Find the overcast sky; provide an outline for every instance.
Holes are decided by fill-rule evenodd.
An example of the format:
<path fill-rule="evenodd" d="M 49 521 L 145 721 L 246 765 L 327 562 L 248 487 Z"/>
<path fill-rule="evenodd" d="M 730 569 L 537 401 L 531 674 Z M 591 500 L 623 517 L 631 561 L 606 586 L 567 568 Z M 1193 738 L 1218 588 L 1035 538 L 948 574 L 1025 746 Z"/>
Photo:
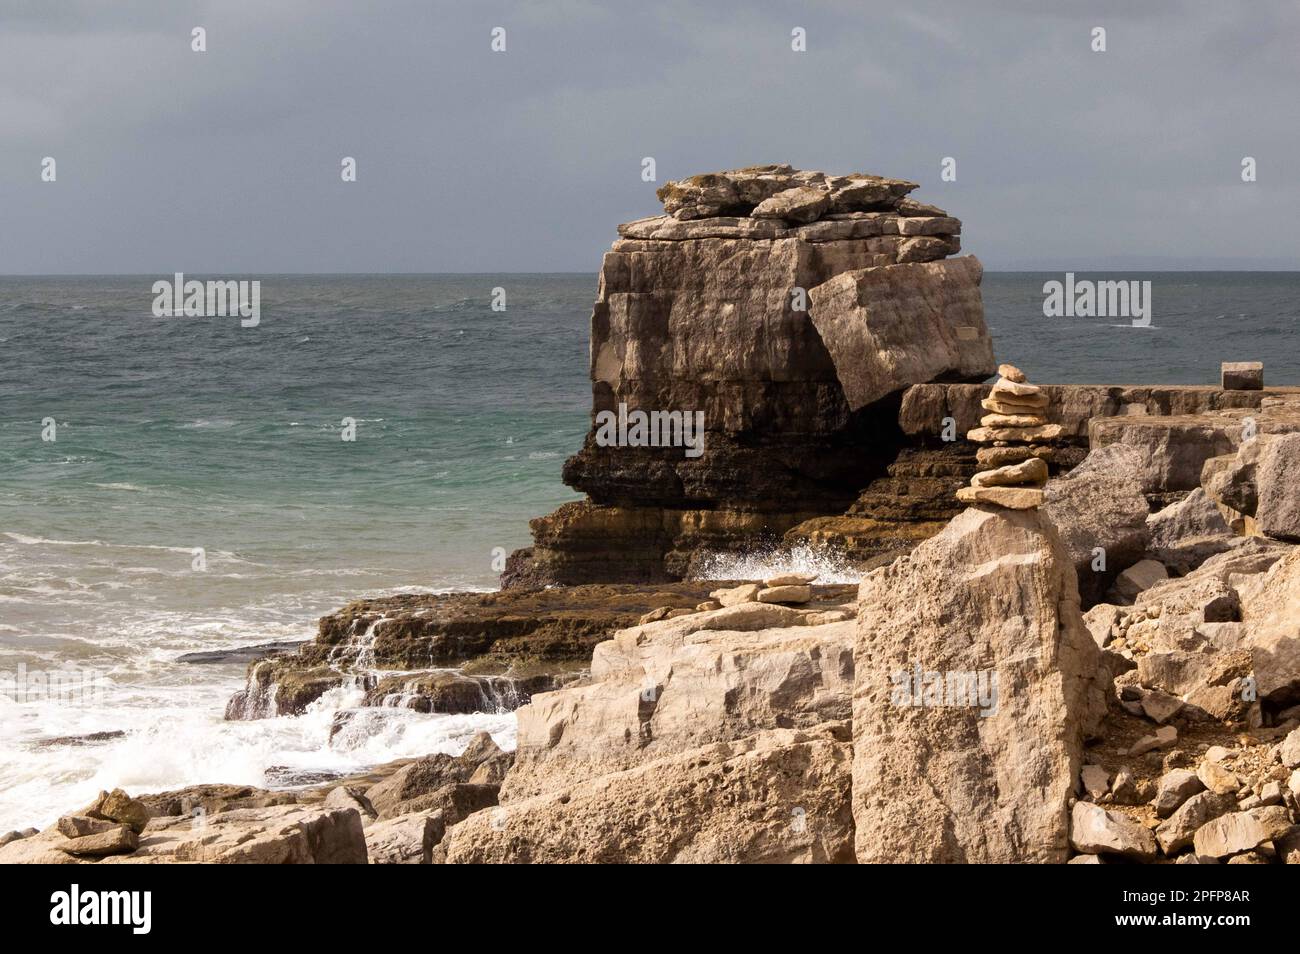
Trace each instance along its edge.
<path fill-rule="evenodd" d="M 1070 4 L 1041 2 L 670 2 L 318 0 L 119 1 L 2 0 L 0 18 L 0 273 L 595 271 L 618 222 L 658 212 L 655 185 L 698 172 L 781 160 L 830 172 L 867 171 L 919 181 L 916 197 L 943 206 L 965 221 L 964 247 L 997 268 L 1180 267 L 1300 268 L 1300 3 L 1104 0 Z M 358 182 L 340 181 L 343 156 L 357 158 Z M 1258 182 L 1241 182 L 1242 157 L 1257 158 Z M 659 183 L 641 181 L 641 159 L 655 157 Z M 944 156 L 957 159 L 957 182 L 939 179 Z M 196 25 L 207 29 L 207 53 L 189 49 Z M 491 29 L 506 28 L 506 53 L 491 52 Z M 807 53 L 791 51 L 792 28 L 807 30 Z M 57 182 L 40 181 L 45 156 L 57 161 Z M 1106 28 L 1107 52 L 1090 49 L 1095 26 Z"/>

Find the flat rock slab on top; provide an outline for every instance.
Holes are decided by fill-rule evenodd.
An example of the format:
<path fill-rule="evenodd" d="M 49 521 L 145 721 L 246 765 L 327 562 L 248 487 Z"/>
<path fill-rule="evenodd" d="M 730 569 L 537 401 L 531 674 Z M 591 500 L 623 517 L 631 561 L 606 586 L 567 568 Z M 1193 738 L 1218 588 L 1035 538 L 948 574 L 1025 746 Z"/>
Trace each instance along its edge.
<path fill-rule="evenodd" d="M 789 218 L 796 221 L 812 221 L 825 212 L 873 211 L 898 207 L 904 196 L 917 187 L 917 183 L 867 174 L 835 176 L 816 171 L 796 170 L 787 164 L 775 164 L 702 174 L 667 183 L 655 193 L 668 213 L 681 220 L 756 213 Z M 921 206 L 918 211 L 928 214 L 942 214 L 942 210 Z"/>

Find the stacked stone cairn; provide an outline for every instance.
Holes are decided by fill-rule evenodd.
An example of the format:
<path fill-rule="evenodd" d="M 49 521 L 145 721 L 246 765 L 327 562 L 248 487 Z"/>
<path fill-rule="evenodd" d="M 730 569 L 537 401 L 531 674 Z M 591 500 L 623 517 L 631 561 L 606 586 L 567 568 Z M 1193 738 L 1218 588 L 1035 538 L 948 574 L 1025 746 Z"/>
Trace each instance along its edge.
<path fill-rule="evenodd" d="M 999 378 L 981 405 L 988 413 L 981 418 L 981 426 L 968 432 L 967 439 L 982 445 L 977 454 L 977 461 L 982 470 L 973 477 L 969 486 L 958 489 L 957 498 L 964 503 L 989 504 L 1019 510 L 1037 508 L 1043 501 L 1043 486 L 1048 478 L 1048 465 L 1052 458 L 1051 442 L 1061 436 L 1062 426 L 1048 422 L 1046 415 L 1048 396 L 1038 386 L 1028 383 L 1024 373 L 1013 365 L 1003 364 L 998 367 Z"/>

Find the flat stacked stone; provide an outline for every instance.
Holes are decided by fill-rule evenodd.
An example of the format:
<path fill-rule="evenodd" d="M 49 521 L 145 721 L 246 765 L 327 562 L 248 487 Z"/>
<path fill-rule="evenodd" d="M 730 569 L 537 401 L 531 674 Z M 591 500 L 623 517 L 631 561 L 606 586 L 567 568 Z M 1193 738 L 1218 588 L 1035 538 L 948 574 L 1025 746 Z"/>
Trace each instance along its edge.
<path fill-rule="evenodd" d="M 1005 364 L 998 367 L 999 378 L 981 404 L 988 413 L 981 418 L 981 426 L 968 431 L 967 439 L 985 446 L 977 452 L 977 464 L 985 468 L 972 478 L 970 486 L 959 489 L 956 496 L 961 502 L 993 504 L 1011 509 L 1037 508 L 1043 501 L 1042 487 L 1046 482 L 1053 449 L 1046 443 L 1062 437 L 1062 426 L 1048 422 L 1046 415 L 1048 396 L 1037 386 L 1029 383 L 1021 369 Z"/>

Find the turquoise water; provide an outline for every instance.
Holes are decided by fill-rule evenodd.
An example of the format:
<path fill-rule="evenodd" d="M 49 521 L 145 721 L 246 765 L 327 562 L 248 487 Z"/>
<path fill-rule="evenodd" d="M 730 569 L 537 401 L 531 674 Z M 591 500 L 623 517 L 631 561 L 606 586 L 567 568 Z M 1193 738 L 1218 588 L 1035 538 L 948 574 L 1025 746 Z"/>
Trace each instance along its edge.
<path fill-rule="evenodd" d="M 262 276 L 261 325 L 243 329 L 237 318 L 155 318 L 151 313 L 153 276 L 0 279 L 0 673 L 74 666 L 95 673 L 104 690 L 90 702 L 0 701 L 0 830 L 43 821 L 108 785 L 147 791 L 208 780 L 261 784 L 270 765 L 341 771 L 398 756 L 457 749 L 475 728 L 488 728 L 509 744 L 512 716 L 420 717 L 397 714 L 388 729 L 344 752 L 327 744 L 332 698 L 307 717 L 243 724 L 221 722 L 225 699 L 242 684 L 243 666 L 192 667 L 174 662 L 179 653 L 268 640 L 310 638 L 317 617 L 353 597 L 395 591 L 494 587 L 493 557 L 528 543 L 527 521 L 576 496 L 559 481 L 563 459 L 579 447 L 588 425 L 587 334 L 596 279 L 586 275 L 467 275 L 459 276 Z M 988 274 L 983 290 L 998 357 L 1020 364 L 1036 381 L 1067 383 L 1215 383 L 1220 360 L 1263 359 L 1270 383 L 1300 384 L 1297 332 L 1300 274 L 1160 273 L 1100 276 L 1153 280 L 1152 328 L 1107 320 L 1044 318 L 1042 283 L 1062 275 Z M 122 739 L 95 746 L 41 747 L 42 738 L 122 730 Z M 495 287 L 506 289 L 506 311 L 491 308 Z M 344 417 L 356 420 L 356 441 L 343 441 Z M 43 420 L 56 421 L 56 441 L 42 441 Z"/>

